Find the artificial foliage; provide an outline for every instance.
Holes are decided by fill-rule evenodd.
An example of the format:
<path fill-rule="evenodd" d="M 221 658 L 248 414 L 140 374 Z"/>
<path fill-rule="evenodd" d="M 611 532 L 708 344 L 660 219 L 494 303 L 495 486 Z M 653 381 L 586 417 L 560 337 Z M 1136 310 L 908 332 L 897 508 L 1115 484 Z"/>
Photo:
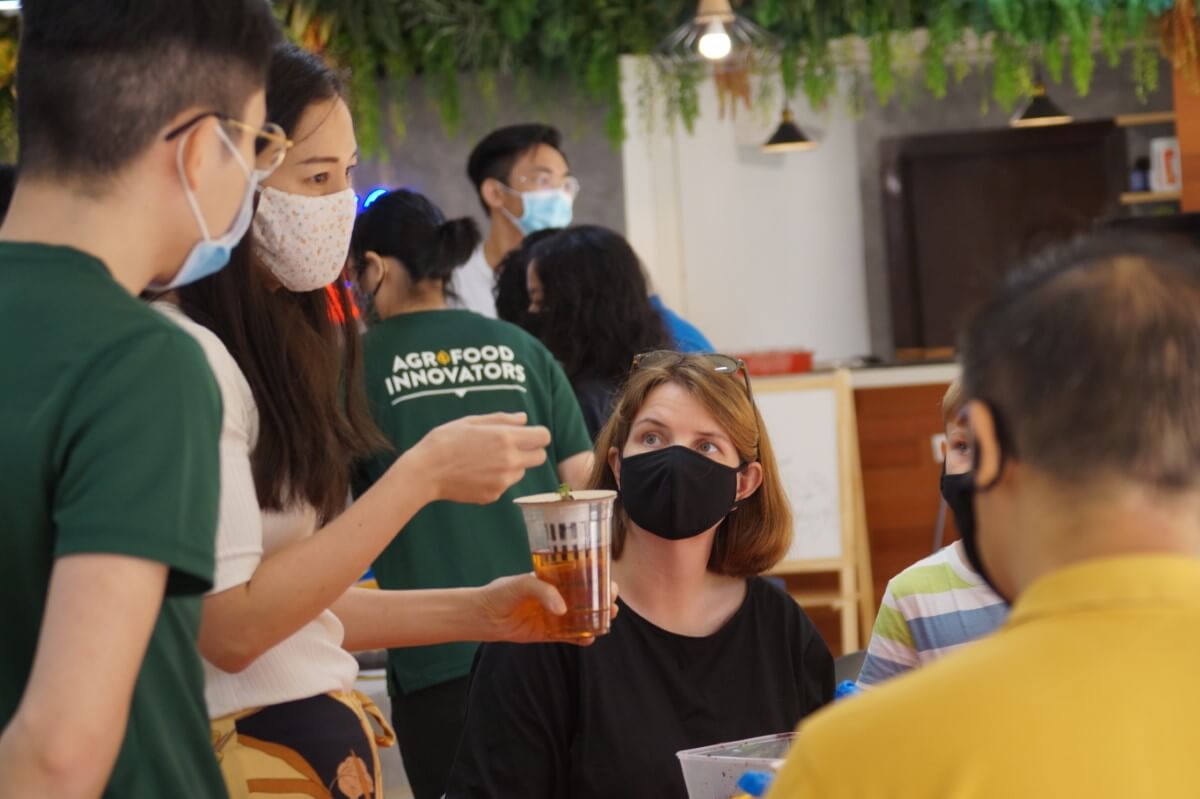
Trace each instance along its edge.
<path fill-rule="evenodd" d="M 757 53 L 736 68 L 765 77 L 789 97 L 801 94 L 819 108 L 840 91 L 849 91 L 852 107 L 862 107 L 868 90 L 880 104 L 911 96 L 915 85 L 939 99 L 972 69 L 988 73 L 992 100 L 1007 108 L 1028 94 L 1039 70 L 1057 82 L 1066 78 L 1081 96 L 1089 91 L 1097 58 L 1128 63 L 1130 79 L 1142 96 L 1158 87 L 1158 59 L 1164 55 L 1191 72 L 1197 61 L 1196 19 L 1192 0 L 746 0 L 733 6 L 771 33 L 770 51 Z M 616 143 L 624 136 L 625 115 L 621 97 L 618 59 L 621 54 L 651 54 L 666 34 L 694 14 L 695 0 L 284 0 L 276 5 L 290 36 L 352 70 L 355 104 L 366 149 L 376 149 L 384 122 L 403 132 L 402 81 L 419 75 L 429 82 L 445 126 L 452 131 L 460 124 L 464 103 L 492 101 L 498 76 L 510 76 L 526 88 L 548 80 L 569 80 L 589 99 L 609 108 L 607 134 Z M 706 63 L 672 63 L 641 71 L 641 98 L 664 98 L 665 121 L 690 127 L 699 111 L 698 87 L 715 67 Z M 745 101 L 745 76 L 719 72 L 715 76 L 724 103 Z M 379 86 L 389 86 L 387 103 L 380 103 Z M 770 89 L 755 99 L 772 99 Z"/>
<path fill-rule="evenodd" d="M 730 110 L 746 100 L 749 74 L 755 77 L 752 101 L 761 105 L 802 94 L 819 109 L 841 91 L 852 109 L 863 108 L 870 94 L 880 103 L 903 101 L 922 90 L 939 99 L 972 69 L 987 73 L 991 100 L 1007 108 L 1029 92 L 1039 70 L 1055 82 L 1066 79 L 1080 95 L 1088 93 L 1097 58 L 1127 65 L 1131 82 L 1143 96 L 1157 87 L 1159 58 L 1167 57 L 1194 82 L 1199 53 L 1194 0 L 734 0 L 733 8 L 770 32 L 770 45 L 714 77 Z M 402 137 L 406 115 L 404 81 L 421 77 L 448 131 L 457 130 L 467 104 L 495 105 L 499 78 L 512 79 L 520 96 L 537 97 L 540 84 L 568 81 L 583 99 L 608 108 L 607 135 L 616 144 L 625 134 L 625 111 L 621 99 L 619 57 L 624 54 L 651 54 L 668 33 L 694 15 L 696 0 L 275 0 L 276 11 L 289 37 L 348 70 L 361 144 L 366 152 L 380 153 L 383 133 L 389 128 Z M 698 61 L 664 62 L 657 68 L 639 68 L 639 105 L 658 108 L 657 121 L 691 127 L 699 112 L 698 89 L 715 67 Z M 17 20 L 0 17 L 0 149 L 11 155 L 15 139 L 12 122 Z"/>

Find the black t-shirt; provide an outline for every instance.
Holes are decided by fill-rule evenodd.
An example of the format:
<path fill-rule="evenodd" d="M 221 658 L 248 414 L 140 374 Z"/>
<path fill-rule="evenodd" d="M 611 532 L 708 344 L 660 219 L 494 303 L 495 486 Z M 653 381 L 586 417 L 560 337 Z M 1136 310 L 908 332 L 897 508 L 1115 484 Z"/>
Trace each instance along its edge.
<path fill-rule="evenodd" d="M 594 441 L 607 422 L 612 412 L 618 386 L 617 382 L 601 378 L 585 378 L 577 378 L 572 384 L 577 399 L 583 414 L 588 433 Z"/>
<path fill-rule="evenodd" d="M 586 649 L 564 644 L 523 645 L 495 644 L 483 646 L 473 675 L 466 729 L 449 782 L 446 798 L 486 797 L 492 799 L 684 799 L 687 795 L 676 752 L 691 748 L 793 730 L 801 718 L 830 701 L 834 690 L 833 659 L 810 620 L 790 597 L 761 578 L 751 578 L 743 605 L 719 631 L 702 639 L 677 635 L 656 627 L 623 604 L 610 633 Z"/>

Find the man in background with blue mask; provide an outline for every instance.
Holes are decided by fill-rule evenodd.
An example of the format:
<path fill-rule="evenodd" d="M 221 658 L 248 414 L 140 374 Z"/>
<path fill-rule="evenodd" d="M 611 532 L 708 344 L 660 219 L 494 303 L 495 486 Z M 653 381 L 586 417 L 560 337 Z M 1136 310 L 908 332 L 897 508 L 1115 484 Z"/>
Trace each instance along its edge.
<path fill-rule="evenodd" d="M 224 784 L 213 755 L 196 647 L 201 594 L 211 586 L 219 484 L 220 395 L 204 356 L 192 338 L 137 299 L 146 288 L 170 289 L 214 273 L 247 228 L 262 158 L 274 160 L 288 143 L 265 124 L 264 80 L 277 29 L 267 0 L 87 0 L 24 0 L 17 83 L 20 150 L 17 186 L 0 235 L 0 614 L 0 796 L 129 798 L 225 796 Z"/>
<path fill-rule="evenodd" d="M 495 299 L 496 269 L 503 257 L 521 245 L 524 236 L 543 230 L 567 227 L 572 222 L 574 201 L 580 188 L 561 149 L 561 135 L 556 128 L 544 124 L 530 123 L 498 128 L 479 142 L 469 156 L 467 171 L 490 222 L 488 234 L 471 259 L 456 272 L 450 286 L 456 305 L 491 318 L 497 318 Z M 663 319 L 678 352 L 714 352 L 713 346 L 699 330 L 667 307 L 657 295 L 651 294 L 650 301 Z"/>
<path fill-rule="evenodd" d="M 490 223 L 486 237 L 467 263 L 456 272 L 450 287 L 458 306 L 492 318 L 497 316 L 494 296 L 495 270 L 503 257 L 519 246 L 526 235 L 545 229 L 566 227 L 572 220 L 574 200 L 579 190 L 579 182 L 571 175 L 566 158 L 560 149 L 561 137 L 558 130 L 548 125 L 532 123 L 507 126 L 493 131 L 477 144 L 469 156 L 467 171 Z"/>

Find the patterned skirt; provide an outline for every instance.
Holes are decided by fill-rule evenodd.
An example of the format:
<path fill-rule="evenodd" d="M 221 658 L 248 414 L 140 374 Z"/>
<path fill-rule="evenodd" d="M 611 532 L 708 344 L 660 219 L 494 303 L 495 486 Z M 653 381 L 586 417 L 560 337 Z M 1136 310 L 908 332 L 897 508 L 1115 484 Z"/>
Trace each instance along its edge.
<path fill-rule="evenodd" d="M 393 732 L 379 709 L 370 698 L 358 692 L 333 692 L 295 701 L 238 712 L 212 721 L 213 746 L 232 799 L 381 799 L 383 788 L 377 746 L 390 746 L 396 741 Z"/>

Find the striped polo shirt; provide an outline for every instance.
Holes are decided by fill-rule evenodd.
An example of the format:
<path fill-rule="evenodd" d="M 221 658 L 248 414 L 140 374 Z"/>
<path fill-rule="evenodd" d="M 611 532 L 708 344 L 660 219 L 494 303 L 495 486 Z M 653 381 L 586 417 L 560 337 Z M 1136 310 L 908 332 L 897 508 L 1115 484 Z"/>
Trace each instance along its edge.
<path fill-rule="evenodd" d="M 995 630 L 1007 616 L 1007 605 L 965 561 L 960 543 L 956 541 L 909 567 L 888 582 L 858 681 L 863 686 L 873 685 L 945 655 L 957 648 Z"/>

